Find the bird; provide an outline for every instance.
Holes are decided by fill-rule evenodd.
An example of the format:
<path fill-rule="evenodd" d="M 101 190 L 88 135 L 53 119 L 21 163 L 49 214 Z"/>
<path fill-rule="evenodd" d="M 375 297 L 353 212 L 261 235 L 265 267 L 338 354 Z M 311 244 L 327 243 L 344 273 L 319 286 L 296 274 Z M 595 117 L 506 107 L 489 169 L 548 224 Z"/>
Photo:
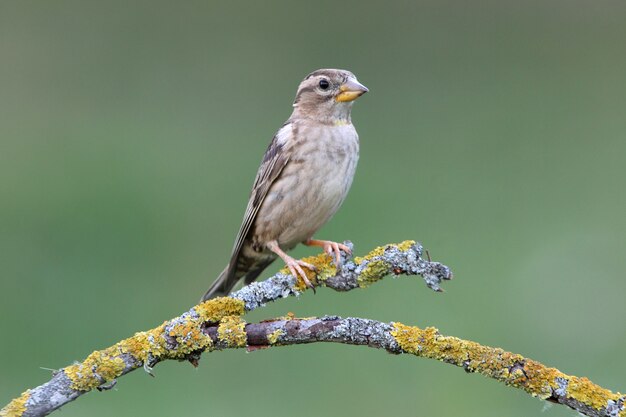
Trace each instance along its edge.
<path fill-rule="evenodd" d="M 273 137 L 265 153 L 255 178 L 242 222 L 234 244 L 229 263 L 203 296 L 201 301 L 228 294 L 241 279 L 246 285 L 252 282 L 275 260 L 280 257 L 294 277 L 301 277 L 307 287 L 314 289 L 303 268 L 316 271 L 313 265 L 291 257 L 286 253 L 298 244 L 321 247 L 331 256 L 335 255 L 336 267 L 341 263 L 340 250 L 350 253 L 349 246 L 334 241 L 313 239 L 313 235 L 335 214 L 345 199 L 352 184 L 359 156 L 359 137 L 351 121 L 351 112 L 354 101 L 369 90 L 350 71 L 339 69 L 319 69 L 307 75 L 298 87 L 291 115 Z"/>

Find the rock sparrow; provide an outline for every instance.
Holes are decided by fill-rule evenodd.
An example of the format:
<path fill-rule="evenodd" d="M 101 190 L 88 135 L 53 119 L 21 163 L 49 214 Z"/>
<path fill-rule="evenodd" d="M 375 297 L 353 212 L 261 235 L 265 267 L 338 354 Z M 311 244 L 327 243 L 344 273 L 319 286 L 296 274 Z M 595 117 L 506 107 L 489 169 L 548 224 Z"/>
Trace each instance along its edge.
<path fill-rule="evenodd" d="M 300 243 L 310 246 L 319 246 L 331 255 L 335 254 L 337 265 L 340 260 L 340 250 L 350 251 L 345 245 L 330 241 L 312 239 L 314 233 L 332 217 L 345 199 L 352 182 L 359 155 L 359 142 L 357 133 L 351 122 L 351 110 L 354 100 L 369 90 L 350 72 L 336 69 L 320 69 L 310 74 L 300 83 L 293 106 L 293 113 L 275 135 L 266 151 L 254 182 L 244 218 L 235 242 L 229 264 L 207 291 L 202 300 L 229 293 L 236 283 L 243 278 L 246 284 L 253 282 L 265 268 L 278 257 L 283 259 L 293 276 L 300 276 L 309 287 L 313 288 L 302 268 L 315 269 L 311 265 L 293 258 L 285 253 Z"/>

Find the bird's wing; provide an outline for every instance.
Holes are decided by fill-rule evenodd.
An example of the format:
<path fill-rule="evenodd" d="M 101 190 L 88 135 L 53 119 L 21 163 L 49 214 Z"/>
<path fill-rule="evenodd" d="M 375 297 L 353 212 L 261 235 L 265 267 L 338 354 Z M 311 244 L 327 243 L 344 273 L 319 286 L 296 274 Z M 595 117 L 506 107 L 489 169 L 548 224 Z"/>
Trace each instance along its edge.
<path fill-rule="evenodd" d="M 265 153 L 254 182 L 251 193 L 241 226 L 234 245 L 229 266 L 229 274 L 230 278 L 235 272 L 237 260 L 246 238 L 256 218 L 256 216 L 269 190 L 282 171 L 289 161 L 288 155 L 283 151 L 287 142 L 292 134 L 292 128 L 291 123 L 286 123 L 275 135 L 269 145 Z"/>

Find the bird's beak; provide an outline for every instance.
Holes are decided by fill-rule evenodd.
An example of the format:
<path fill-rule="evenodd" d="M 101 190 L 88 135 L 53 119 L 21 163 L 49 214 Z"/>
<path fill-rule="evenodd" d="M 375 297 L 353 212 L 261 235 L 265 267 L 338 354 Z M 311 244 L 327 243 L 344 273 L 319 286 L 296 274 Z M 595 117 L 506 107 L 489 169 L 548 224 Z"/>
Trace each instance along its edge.
<path fill-rule="evenodd" d="M 345 83 L 341 85 L 339 89 L 340 91 L 336 98 L 336 102 L 347 102 L 352 101 L 369 91 L 368 88 L 361 84 L 354 78 L 349 78 Z"/>

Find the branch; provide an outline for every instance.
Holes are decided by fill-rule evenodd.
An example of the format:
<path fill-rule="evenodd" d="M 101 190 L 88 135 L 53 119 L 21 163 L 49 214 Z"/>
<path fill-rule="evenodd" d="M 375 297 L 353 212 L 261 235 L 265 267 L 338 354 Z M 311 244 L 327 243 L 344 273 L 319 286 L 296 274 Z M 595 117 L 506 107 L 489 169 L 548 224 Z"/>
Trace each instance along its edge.
<path fill-rule="evenodd" d="M 307 287 L 284 270 L 266 281 L 252 284 L 226 297 L 210 300 L 150 331 L 141 332 L 106 349 L 94 352 L 83 361 L 56 372 L 50 381 L 36 388 L 28 390 L 0 411 L 0 416 L 39 416 L 46 415 L 94 388 L 101 390 L 110 388 L 118 377 L 140 367 L 149 372 L 156 363 L 168 359 L 188 360 L 196 366 L 201 352 L 230 348 L 246 347 L 250 348 L 324 341 L 365 345 L 385 349 L 394 353 L 407 353 L 431 358 L 461 366 L 468 372 L 477 372 L 528 392 L 534 396 L 561 403 L 589 416 L 626 416 L 623 397 L 595 385 L 586 379 L 569 376 L 518 355 L 455 338 L 442 336 L 433 328 L 421 329 L 396 323 L 388 324 L 362 319 L 329 317 L 317 319 L 284 319 L 247 325 L 241 318 L 243 314 L 269 302 L 305 291 Z M 338 272 L 327 254 L 304 259 L 317 267 L 318 275 L 308 277 L 317 286 L 325 286 L 340 291 L 367 287 L 390 273 L 422 276 L 430 288 L 440 292 L 439 283 L 453 276 L 448 268 L 438 263 L 422 260 L 422 246 L 409 241 L 376 249 L 366 256 L 350 262 L 344 259 Z"/>
<path fill-rule="evenodd" d="M 213 299 L 196 306 L 185 313 L 149 331 L 141 332 L 106 349 L 92 352 L 83 362 L 74 364 L 55 372 L 48 382 L 27 391 L 0 410 L 0 416 L 44 416 L 94 389 L 104 390 L 111 387 L 116 378 L 141 367 L 150 373 L 153 366 L 162 360 L 171 359 L 186 359 L 197 365 L 200 352 L 214 350 L 213 342 L 202 330 L 206 323 L 224 323 L 224 338 L 234 344 L 242 341 L 237 339 L 240 316 L 269 302 L 290 296 L 298 295 L 308 289 L 302 279 L 295 279 L 286 268 L 265 281 L 252 283 L 227 297 Z M 397 245 L 392 244 L 377 248 L 364 257 L 350 261 L 342 253 L 341 266 L 338 271 L 327 253 L 303 259 L 316 267 L 317 274 L 310 273 L 309 279 L 314 286 L 324 286 L 340 291 L 346 291 L 371 285 L 390 273 L 396 274 L 421 275 L 429 287 L 440 292 L 439 283 L 452 277 L 450 270 L 439 263 L 426 261 L 421 258 L 423 247 L 413 241 L 406 241 Z M 345 242 L 348 246 L 352 247 L 351 242 Z"/>
<path fill-rule="evenodd" d="M 246 340 L 240 347 L 256 348 L 320 342 L 331 342 L 355 345 L 364 345 L 385 350 L 395 354 L 408 354 L 437 360 L 461 367 L 468 373 L 476 372 L 510 386 L 522 389 L 530 394 L 552 402 L 563 404 L 585 415 L 594 417 L 609 416 L 617 417 L 626 415 L 624 404 L 625 395 L 613 393 L 592 383 L 588 379 L 567 375 L 517 354 L 454 337 L 441 335 L 436 328 L 430 327 L 423 329 L 398 323 L 384 323 L 368 319 L 356 318 L 322 317 L 301 319 L 287 318 L 246 325 L 242 330 L 242 340 Z M 204 330 L 211 338 L 217 348 L 234 347 L 220 337 L 220 327 L 213 325 Z"/>

